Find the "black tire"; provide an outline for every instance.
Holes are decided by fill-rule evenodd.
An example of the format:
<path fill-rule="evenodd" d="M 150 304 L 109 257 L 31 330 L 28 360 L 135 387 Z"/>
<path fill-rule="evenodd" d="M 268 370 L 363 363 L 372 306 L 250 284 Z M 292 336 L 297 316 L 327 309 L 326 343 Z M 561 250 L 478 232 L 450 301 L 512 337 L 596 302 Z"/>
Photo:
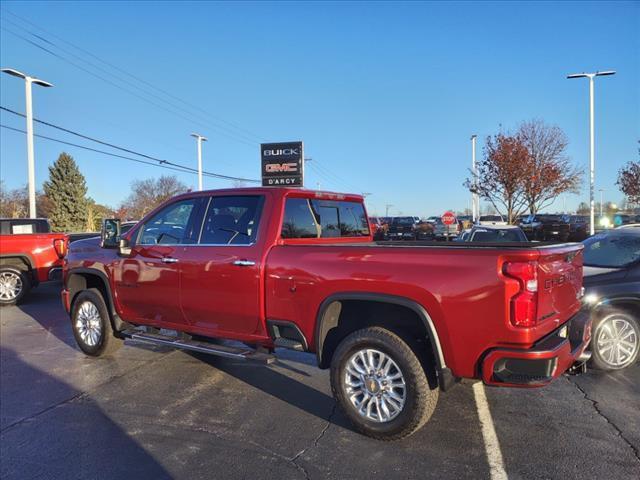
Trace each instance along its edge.
<path fill-rule="evenodd" d="M 0 266 L 0 306 L 15 305 L 21 302 L 28 293 L 31 288 L 31 282 L 27 273 L 23 270 L 10 266 Z M 15 288 L 11 293 L 8 289 L 14 284 Z M 17 294 L 15 293 L 16 289 L 18 289 Z"/>
<path fill-rule="evenodd" d="M 592 330 L 593 331 L 590 348 L 592 353 L 590 364 L 595 368 L 601 370 L 608 371 L 624 369 L 633 364 L 637 361 L 640 350 L 640 323 L 638 319 L 632 315 L 629 311 L 617 309 L 608 309 L 597 313 L 598 317 L 593 323 Z M 626 341 L 634 345 L 631 349 L 632 353 L 627 358 L 623 357 L 618 357 L 616 362 L 615 352 L 603 349 L 607 345 L 606 340 L 610 335 L 613 321 L 616 323 L 617 329 L 621 331 L 623 325 L 627 325 L 625 342 Z M 611 358 L 610 354 L 614 354 L 613 359 Z M 625 343 L 624 347 L 629 348 Z"/>
<path fill-rule="evenodd" d="M 71 324 L 74 336 L 79 347 L 85 354 L 92 356 L 110 355 L 119 349 L 123 345 L 123 340 L 115 337 L 106 305 L 101 293 L 98 289 L 92 288 L 80 292 L 74 299 L 71 311 Z M 92 331 L 97 334 L 94 337 L 83 335 L 82 331 L 83 318 L 86 318 L 87 314 L 98 314 L 92 318 L 96 319 L 100 328 Z M 94 311 L 91 306 L 96 307 Z"/>
<path fill-rule="evenodd" d="M 431 387 L 425 369 L 433 371 L 433 367 L 423 357 L 423 363 L 411 347 L 399 335 L 380 327 L 371 327 L 353 332 L 342 340 L 334 353 L 331 364 L 331 383 L 333 395 L 342 410 L 358 432 L 373 438 L 386 441 L 397 440 L 412 434 L 419 429 L 428 421 L 435 409 L 439 393 L 437 386 Z M 382 352 L 395 362 L 404 377 L 406 388 L 404 405 L 397 415 L 388 421 L 381 422 L 370 419 L 359 413 L 350 400 L 343 380 L 347 373 L 346 367 L 351 358 L 359 351 L 364 349 L 372 349 Z"/>

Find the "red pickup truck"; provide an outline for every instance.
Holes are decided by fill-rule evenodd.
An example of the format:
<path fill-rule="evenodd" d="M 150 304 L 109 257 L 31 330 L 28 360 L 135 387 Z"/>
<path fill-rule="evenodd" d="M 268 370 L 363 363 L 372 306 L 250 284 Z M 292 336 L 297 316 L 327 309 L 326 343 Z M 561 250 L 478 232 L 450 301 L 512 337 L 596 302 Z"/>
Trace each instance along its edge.
<path fill-rule="evenodd" d="M 67 235 L 59 233 L 50 233 L 50 227 L 47 219 L 0 219 L 0 305 L 13 305 L 23 300 L 30 290 L 41 282 L 60 279 L 61 275 L 63 260 L 67 247 Z"/>
<path fill-rule="evenodd" d="M 331 386 L 338 403 L 359 431 L 373 437 L 388 440 L 407 436 L 422 426 L 431 416 L 440 393 L 461 377 L 482 379 L 487 385 L 525 387 L 545 386 L 587 355 L 583 353 L 590 337 L 590 318 L 581 308 L 582 282 L 582 246 L 578 244 L 489 244 L 405 242 L 399 245 L 372 241 L 362 196 L 282 188 L 249 188 L 187 193 L 164 203 L 121 237 L 117 220 L 105 221 L 100 248 L 96 239 L 72 243 L 64 270 L 63 304 L 71 317 L 73 331 L 81 350 L 92 356 L 112 351 L 129 338 L 231 357 L 270 363 L 275 346 L 316 353 L 320 368 L 331 368 Z M 235 344 L 212 339 L 236 340 Z"/>

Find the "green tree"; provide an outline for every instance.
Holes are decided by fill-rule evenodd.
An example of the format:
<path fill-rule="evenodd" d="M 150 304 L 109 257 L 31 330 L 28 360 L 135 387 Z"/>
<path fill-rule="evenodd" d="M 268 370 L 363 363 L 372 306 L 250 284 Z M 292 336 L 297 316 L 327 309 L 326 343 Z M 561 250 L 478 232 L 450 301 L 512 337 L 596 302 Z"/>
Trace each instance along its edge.
<path fill-rule="evenodd" d="M 53 230 L 67 232 L 84 231 L 86 227 L 87 216 L 86 181 L 73 158 L 64 151 L 49 169 L 49 180 L 43 184 L 45 194 L 51 203 L 51 208 L 49 218 Z"/>

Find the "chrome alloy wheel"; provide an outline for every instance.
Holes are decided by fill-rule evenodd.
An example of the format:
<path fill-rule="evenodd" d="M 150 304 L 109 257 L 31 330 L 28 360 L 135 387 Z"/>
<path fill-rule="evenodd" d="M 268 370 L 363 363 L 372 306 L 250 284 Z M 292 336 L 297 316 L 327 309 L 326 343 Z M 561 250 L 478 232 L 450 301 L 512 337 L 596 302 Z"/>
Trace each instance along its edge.
<path fill-rule="evenodd" d="M 634 358 L 639 347 L 638 336 L 632 324 L 627 321 L 624 317 L 618 317 L 613 315 L 602 322 L 599 326 L 596 341 L 596 346 L 599 356 L 612 367 L 620 368 L 624 366 Z"/>
<path fill-rule="evenodd" d="M 5 271 L 0 274 L 0 299 L 7 301 L 15 300 L 20 294 L 24 286 L 20 275 L 12 271 Z"/>
<path fill-rule="evenodd" d="M 79 307 L 77 312 L 75 325 L 79 335 L 83 342 L 88 346 L 93 347 L 97 345 L 102 335 L 102 327 L 100 314 L 98 308 L 91 301 L 84 301 Z"/>
<path fill-rule="evenodd" d="M 402 372 L 394 360 L 386 354 L 378 350 L 372 349 L 364 349 L 356 352 L 347 361 L 344 376 L 344 385 L 346 393 L 352 405 L 359 414 L 369 420 L 379 423 L 389 422 L 399 415 L 404 407 L 407 395 L 405 380 Z"/>

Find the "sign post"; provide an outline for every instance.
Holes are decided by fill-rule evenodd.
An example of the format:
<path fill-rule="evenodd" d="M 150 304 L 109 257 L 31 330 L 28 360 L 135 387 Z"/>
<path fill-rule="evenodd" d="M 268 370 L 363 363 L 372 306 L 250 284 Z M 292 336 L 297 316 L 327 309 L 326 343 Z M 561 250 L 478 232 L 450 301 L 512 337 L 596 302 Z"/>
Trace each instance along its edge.
<path fill-rule="evenodd" d="M 261 160 L 262 186 L 275 187 L 287 186 L 290 187 L 303 187 L 304 183 L 304 165 L 303 142 L 298 142 L 270 143 L 265 144 L 261 144 Z"/>
<path fill-rule="evenodd" d="M 454 224 L 458 222 L 454 213 L 450 211 L 446 211 L 441 217 L 442 222 L 447 228 L 447 241 L 451 240 L 450 239 L 450 229 L 449 227 Z"/>

